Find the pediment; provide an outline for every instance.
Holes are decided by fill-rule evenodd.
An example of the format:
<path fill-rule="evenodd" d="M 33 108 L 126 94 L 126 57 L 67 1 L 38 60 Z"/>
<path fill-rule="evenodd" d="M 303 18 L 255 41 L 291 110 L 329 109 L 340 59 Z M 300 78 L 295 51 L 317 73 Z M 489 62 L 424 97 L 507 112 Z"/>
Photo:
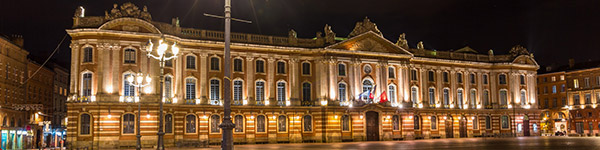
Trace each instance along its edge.
<path fill-rule="evenodd" d="M 107 30 L 126 31 L 132 32 L 149 33 L 156 33 L 160 34 L 161 32 L 155 26 L 148 22 L 147 21 L 136 18 L 117 18 L 119 19 L 112 20 L 105 23 L 101 26 L 100 25 L 99 29 Z"/>
<path fill-rule="evenodd" d="M 411 53 L 404 49 L 391 42 L 377 34 L 371 31 L 369 31 L 351 38 L 329 46 L 325 48 L 332 49 L 340 49 L 352 51 L 359 51 L 378 52 L 387 53 L 412 55 Z"/>

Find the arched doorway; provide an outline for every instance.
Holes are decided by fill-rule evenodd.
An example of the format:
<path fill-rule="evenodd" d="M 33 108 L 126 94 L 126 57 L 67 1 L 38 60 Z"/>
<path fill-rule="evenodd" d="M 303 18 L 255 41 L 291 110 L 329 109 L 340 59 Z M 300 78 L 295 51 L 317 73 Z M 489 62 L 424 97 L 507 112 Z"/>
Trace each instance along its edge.
<path fill-rule="evenodd" d="M 367 131 L 366 129 L 367 137 L 367 141 L 378 141 L 379 139 L 379 115 L 378 113 L 373 111 L 368 111 L 370 112 L 366 112 L 366 121 Z"/>
<path fill-rule="evenodd" d="M 529 120 L 527 115 L 524 115 L 523 120 L 523 135 L 526 136 L 530 136 L 529 121 Z"/>
<path fill-rule="evenodd" d="M 461 116 L 459 119 L 459 134 L 461 138 L 467 137 L 467 120 L 465 116 Z"/>
<path fill-rule="evenodd" d="M 448 118 L 445 121 L 445 128 L 446 138 L 453 138 L 454 133 L 453 130 L 453 120 L 452 116 L 448 115 L 450 116 L 445 117 Z"/>

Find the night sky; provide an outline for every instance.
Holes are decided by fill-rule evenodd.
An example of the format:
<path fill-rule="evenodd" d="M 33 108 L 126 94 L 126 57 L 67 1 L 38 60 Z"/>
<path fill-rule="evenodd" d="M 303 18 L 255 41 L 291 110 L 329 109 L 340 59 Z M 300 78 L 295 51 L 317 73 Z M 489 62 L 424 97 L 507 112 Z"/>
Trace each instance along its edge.
<path fill-rule="evenodd" d="M 443 51 L 462 48 L 467 45 L 483 54 L 492 48 L 496 54 L 505 54 L 513 46 L 519 44 L 533 52 L 538 63 L 543 66 L 552 64 L 561 65 L 567 64 L 569 58 L 575 58 L 577 62 L 600 60 L 596 58 L 600 53 L 600 0 L 566 0 L 562 1 L 550 0 L 537 1 L 523 0 L 510 1 L 506 0 L 489 1 L 485 0 L 391 0 L 387 1 L 355 0 L 232 0 L 232 15 L 236 18 L 252 20 L 252 24 L 232 23 L 232 32 L 238 32 L 285 36 L 290 29 L 295 29 L 301 38 L 313 38 L 317 32 L 322 32 L 325 24 L 329 24 L 338 37 L 346 37 L 354 27 L 356 22 L 361 21 L 366 16 L 375 22 L 385 37 L 395 43 L 399 34 L 406 33 L 410 47 L 415 47 L 417 42 L 424 41 L 425 48 Z M 0 0 L 0 33 L 5 35 L 20 34 L 25 38 L 25 48 L 31 52 L 30 57 L 40 63 L 47 58 L 66 33 L 65 29 L 72 27 L 72 17 L 77 6 L 83 6 L 86 10 L 86 16 L 104 16 L 104 11 L 111 9 L 113 3 L 121 4 L 129 1 L 121 0 Z M 180 26 L 214 30 L 223 30 L 223 22 L 219 19 L 204 17 L 202 13 L 223 14 L 223 0 L 130 0 L 140 8 L 146 5 L 154 20 L 170 23 L 172 17 L 180 17 Z M 69 38 L 68 37 L 52 60 L 68 68 L 70 59 Z"/>

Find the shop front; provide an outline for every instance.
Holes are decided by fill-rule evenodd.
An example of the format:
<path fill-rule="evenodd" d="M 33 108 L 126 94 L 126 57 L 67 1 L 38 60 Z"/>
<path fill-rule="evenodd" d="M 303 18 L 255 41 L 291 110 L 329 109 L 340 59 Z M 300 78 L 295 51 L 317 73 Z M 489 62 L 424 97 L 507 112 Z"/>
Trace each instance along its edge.
<path fill-rule="evenodd" d="M 21 128 L 15 128 L 11 129 L 2 129 L 0 132 L 0 148 L 3 149 L 23 149 L 29 147 L 29 144 L 32 138 L 29 133 L 25 130 Z"/>

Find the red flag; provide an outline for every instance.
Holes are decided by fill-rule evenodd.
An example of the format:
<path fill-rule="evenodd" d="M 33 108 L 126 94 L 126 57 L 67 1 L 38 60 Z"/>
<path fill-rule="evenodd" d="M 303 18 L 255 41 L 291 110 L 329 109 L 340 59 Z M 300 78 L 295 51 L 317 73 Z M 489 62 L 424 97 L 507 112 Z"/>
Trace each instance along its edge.
<path fill-rule="evenodd" d="M 369 99 L 373 99 L 374 98 L 373 93 L 369 93 Z"/>
<path fill-rule="evenodd" d="M 380 95 L 380 99 L 379 103 L 384 103 L 388 101 L 386 91 L 385 91 Z"/>

